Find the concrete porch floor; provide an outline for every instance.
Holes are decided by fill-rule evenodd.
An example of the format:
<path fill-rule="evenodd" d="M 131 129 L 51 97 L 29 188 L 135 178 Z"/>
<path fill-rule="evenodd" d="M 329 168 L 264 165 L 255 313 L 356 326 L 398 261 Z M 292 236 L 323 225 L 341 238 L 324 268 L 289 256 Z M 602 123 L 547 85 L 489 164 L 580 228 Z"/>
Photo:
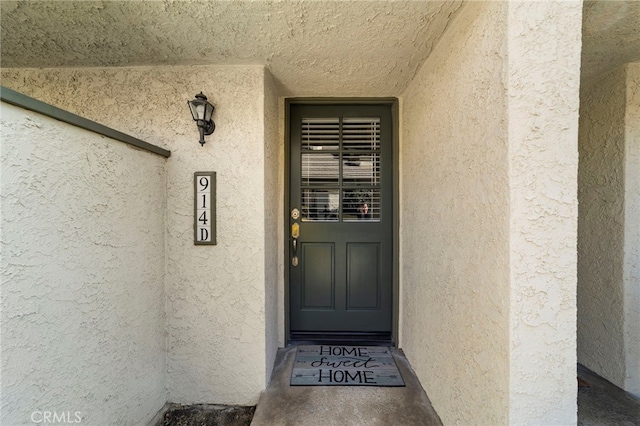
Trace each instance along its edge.
<path fill-rule="evenodd" d="M 588 387 L 582 386 L 578 388 L 578 426 L 640 426 L 640 401 L 631 394 L 619 388 L 587 368 L 578 364 L 578 377 L 586 383 Z"/>
<path fill-rule="evenodd" d="M 310 386 L 289 386 L 296 350 L 296 346 L 279 349 L 270 384 L 260 398 L 251 425 L 259 426 L 288 425 L 361 425 L 382 425 L 387 426 L 392 424 L 411 425 L 442 425 L 441 420 L 433 408 L 419 381 L 401 350 L 393 349 L 393 356 L 405 382 L 406 387 Z"/>
<path fill-rule="evenodd" d="M 443 425 L 404 355 L 400 349 L 393 349 L 393 356 L 407 387 L 397 388 L 389 387 L 289 386 L 296 350 L 296 346 L 279 349 L 270 384 L 259 400 L 251 425 L 259 426 L 284 425 L 392 425 Z M 578 426 L 616 426 L 621 425 L 640 426 L 640 401 L 579 364 L 577 376 L 588 383 L 589 387 L 578 387 Z"/>

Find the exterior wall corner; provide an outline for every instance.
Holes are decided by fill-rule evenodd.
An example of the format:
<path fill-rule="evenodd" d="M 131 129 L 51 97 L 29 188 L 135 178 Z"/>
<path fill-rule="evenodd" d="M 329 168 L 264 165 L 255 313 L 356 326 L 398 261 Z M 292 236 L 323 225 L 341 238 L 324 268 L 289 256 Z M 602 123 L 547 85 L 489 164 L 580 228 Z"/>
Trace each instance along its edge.
<path fill-rule="evenodd" d="M 577 420 L 576 357 L 576 270 L 578 138 L 578 125 L 582 16 L 582 1 L 551 1 L 547 2 L 508 2 L 508 102 L 510 205 L 510 295 L 509 424 L 575 424 Z"/>

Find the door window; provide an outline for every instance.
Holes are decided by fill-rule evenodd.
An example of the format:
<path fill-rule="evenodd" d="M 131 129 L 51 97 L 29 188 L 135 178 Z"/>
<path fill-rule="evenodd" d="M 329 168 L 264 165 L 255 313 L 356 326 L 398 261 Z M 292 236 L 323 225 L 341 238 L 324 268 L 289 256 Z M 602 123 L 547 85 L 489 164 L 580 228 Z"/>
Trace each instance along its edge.
<path fill-rule="evenodd" d="M 380 222 L 380 176 L 381 172 L 380 149 L 380 117 L 364 117 L 352 118 L 343 118 L 303 118 L 301 132 L 301 221 L 306 222 L 322 221 L 327 222 L 356 222 L 361 221 Z"/>

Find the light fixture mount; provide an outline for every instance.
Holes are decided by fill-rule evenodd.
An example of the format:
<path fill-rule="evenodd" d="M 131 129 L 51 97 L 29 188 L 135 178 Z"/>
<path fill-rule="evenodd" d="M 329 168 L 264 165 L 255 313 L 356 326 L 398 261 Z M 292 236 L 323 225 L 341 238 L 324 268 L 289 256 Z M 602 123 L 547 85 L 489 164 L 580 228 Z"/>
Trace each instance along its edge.
<path fill-rule="evenodd" d="M 215 124 L 212 119 L 212 115 L 215 109 L 215 107 L 208 101 L 206 96 L 201 92 L 194 97 L 196 98 L 188 102 L 192 116 L 198 127 L 200 135 L 199 143 L 203 146 L 205 143 L 204 135 L 211 135 L 215 129 Z"/>

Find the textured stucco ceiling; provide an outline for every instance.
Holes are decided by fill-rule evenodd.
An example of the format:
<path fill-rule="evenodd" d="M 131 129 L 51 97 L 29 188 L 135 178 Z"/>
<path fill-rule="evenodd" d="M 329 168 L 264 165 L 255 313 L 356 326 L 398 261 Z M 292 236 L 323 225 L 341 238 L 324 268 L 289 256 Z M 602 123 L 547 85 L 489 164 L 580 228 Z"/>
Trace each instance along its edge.
<path fill-rule="evenodd" d="M 319 95 L 399 95 L 428 55 L 462 2 L 454 1 L 277 1 L 2 1 L 1 31 L 2 41 L 1 59 L 3 67 L 99 67 L 174 64 L 266 64 L 288 94 Z"/>
<path fill-rule="evenodd" d="M 286 95 L 355 96 L 391 96 L 400 94 L 422 64 L 461 5 L 461 1 L 399 1 L 315 0 L 115 1 L 1 1 L 1 67 L 97 67 L 182 64 L 265 64 L 281 83 Z M 583 79 L 589 79 L 624 63 L 640 59 L 640 0 L 585 2 L 583 30 Z"/>
<path fill-rule="evenodd" d="M 607 71 L 626 63 L 640 60 L 640 1 L 636 0 L 626 1 L 588 1 L 584 2 L 583 20 L 582 80 L 587 81 Z"/>

